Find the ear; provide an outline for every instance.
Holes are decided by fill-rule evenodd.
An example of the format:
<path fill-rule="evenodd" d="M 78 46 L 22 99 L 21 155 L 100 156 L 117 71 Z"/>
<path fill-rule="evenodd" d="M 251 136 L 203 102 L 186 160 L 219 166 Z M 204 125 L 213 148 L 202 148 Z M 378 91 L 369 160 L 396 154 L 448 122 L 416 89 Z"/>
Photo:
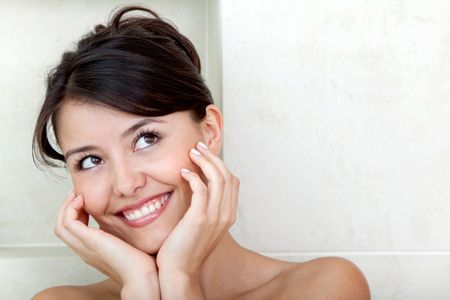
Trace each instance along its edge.
<path fill-rule="evenodd" d="M 203 137 L 203 142 L 207 144 L 208 148 L 212 151 L 217 155 L 219 155 L 222 146 L 223 126 L 223 122 L 222 115 L 219 108 L 215 105 L 211 104 L 206 107 L 206 113 L 205 117 L 201 122 L 202 131 Z"/>

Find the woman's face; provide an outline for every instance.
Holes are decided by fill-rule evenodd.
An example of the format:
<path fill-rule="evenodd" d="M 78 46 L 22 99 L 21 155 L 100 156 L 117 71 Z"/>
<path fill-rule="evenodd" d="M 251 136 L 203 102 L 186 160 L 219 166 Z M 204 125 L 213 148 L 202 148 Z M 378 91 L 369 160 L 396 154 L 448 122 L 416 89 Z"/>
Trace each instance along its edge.
<path fill-rule="evenodd" d="M 189 159 L 189 152 L 200 140 L 208 144 L 209 132 L 208 125 L 204 125 L 204 121 L 197 123 L 192 120 L 189 112 L 178 112 L 159 117 L 146 117 L 129 114 L 98 106 L 71 101 L 66 101 L 57 118 L 57 129 L 58 140 L 66 158 L 67 165 L 76 195 L 83 195 L 85 203 L 85 211 L 95 219 L 102 229 L 116 236 L 147 253 L 156 253 L 174 227 L 183 216 L 190 204 L 191 190 L 188 184 L 180 175 L 180 169 L 185 168 L 200 172 L 199 168 Z"/>

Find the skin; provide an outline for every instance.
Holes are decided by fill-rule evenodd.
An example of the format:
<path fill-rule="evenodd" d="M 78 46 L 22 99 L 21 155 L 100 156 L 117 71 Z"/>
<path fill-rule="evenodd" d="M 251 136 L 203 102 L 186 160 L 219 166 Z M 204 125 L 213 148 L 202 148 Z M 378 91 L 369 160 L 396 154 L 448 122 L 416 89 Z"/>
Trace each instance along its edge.
<path fill-rule="evenodd" d="M 189 112 L 179 112 L 160 117 L 152 117 L 152 122 L 124 136 L 124 132 L 138 122 L 147 118 L 67 99 L 57 118 L 57 135 L 60 146 L 65 154 L 76 148 L 91 145 L 96 147 L 87 153 L 78 153 L 66 157 L 74 189 L 61 207 L 55 233 L 86 262 L 107 275 L 110 279 L 96 284 L 80 287 L 66 286 L 47 289 L 37 294 L 34 299 L 175 299 L 370 299 L 368 285 L 362 273 L 349 261 L 338 258 L 324 258 L 301 263 L 286 262 L 265 257 L 242 247 L 235 242 L 227 230 L 235 223 L 239 181 L 228 169 L 218 155 L 222 145 L 222 115 L 215 105 L 207 106 L 206 117 L 200 122 L 193 121 Z M 147 196 L 173 191 L 170 202 L 160 217 L 144 227 L 132 228 L 116 216 L 116 211 Z M 136 144 L 136 134 L 144 129 L 159 131 L 160 139 L 140 138 Z M 82 165 L 89 169 L 81 170 L 76 169 L 77 161 L 88 154 L 99 159 L 84 158 Z M 101 229 L 88 226 L 89 217 L 95 218 Z"/>

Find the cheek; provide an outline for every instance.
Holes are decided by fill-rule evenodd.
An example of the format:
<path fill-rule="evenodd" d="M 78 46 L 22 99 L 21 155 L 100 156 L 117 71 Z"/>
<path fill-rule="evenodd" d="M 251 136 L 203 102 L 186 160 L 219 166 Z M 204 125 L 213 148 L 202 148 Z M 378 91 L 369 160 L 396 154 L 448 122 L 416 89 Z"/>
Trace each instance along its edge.
<path fill-rule="evenodd" d="M 183 166 L 183 160 L 179 158 L 181 157 L 170 154 L 167 154 L 162 157 L 153 159 L 146 159 L 146 164 L 142 171 L 146 174 L 149 181 L 155 181 L 164 184 L 175 186 L 179 185 L 181 181 L 180 170 Z M 151 185 L 151 182 L 147 182 L 147 184 Z"/>
<path fill-rule="evenodd" d="M 176 149 L 157 156 L 150 159 L 148 158 L 144 165 L 146 165 L 144 172 L 150 175 L 150 180 L 154 180 L 160 183 L 172 186 L 178 190 L 182 197 L 190 200 L 191 190 L 187 181 L 181 177 L 181 168 L 187 168 L 200 174 L 200 170 L 191 160 L 189 156 L 190 147 L 189 145 L 180 149 L 180 146 Z"/>
<path fill-rule="evenodd" d="M 102 176 L 90 176 L 83 178 L 72 179 L 72 183 L 76 194 L 84 197 L 85 204 L 84 208 L 87 213 L 95 217 L 101 215 L 105 210 L 107 206 L 108 202 L 108 197 L 107 190 L 105 187 L 106 183 Z"/>
<path fill-rule="evenodd" d="M 166 145 L 153 155 L 143 156 L 144 163 L 141 161 L 138 163 L 146 165 L 146 172 L 159 181 L 164 182 L 186 182 L 180 175 L 182 168 L 188 168 L 195 171 L 199 170 L 197 166 L 192 161 L 189 156 L 189 152 L 192 147 L 189 143 L 184 143 L 182 144 L 174 145 L 170 144 Z"/>

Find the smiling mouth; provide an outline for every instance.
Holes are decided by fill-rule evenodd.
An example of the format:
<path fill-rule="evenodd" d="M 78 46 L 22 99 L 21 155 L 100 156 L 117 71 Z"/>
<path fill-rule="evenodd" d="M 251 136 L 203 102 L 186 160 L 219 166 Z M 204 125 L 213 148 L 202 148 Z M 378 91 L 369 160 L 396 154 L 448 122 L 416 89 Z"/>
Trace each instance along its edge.
<path fill-rule="evenodd" d="M 137 208 L 126 210 L 119 213 L 118 216 L 123 218 L 129 223 L 139 223 L 148 220 L 148 221 L 152 220 L 152 221 L 158 217 L 165 207 L 173 191 L 162 194 L 156 198 L 150 200 Z"/>

